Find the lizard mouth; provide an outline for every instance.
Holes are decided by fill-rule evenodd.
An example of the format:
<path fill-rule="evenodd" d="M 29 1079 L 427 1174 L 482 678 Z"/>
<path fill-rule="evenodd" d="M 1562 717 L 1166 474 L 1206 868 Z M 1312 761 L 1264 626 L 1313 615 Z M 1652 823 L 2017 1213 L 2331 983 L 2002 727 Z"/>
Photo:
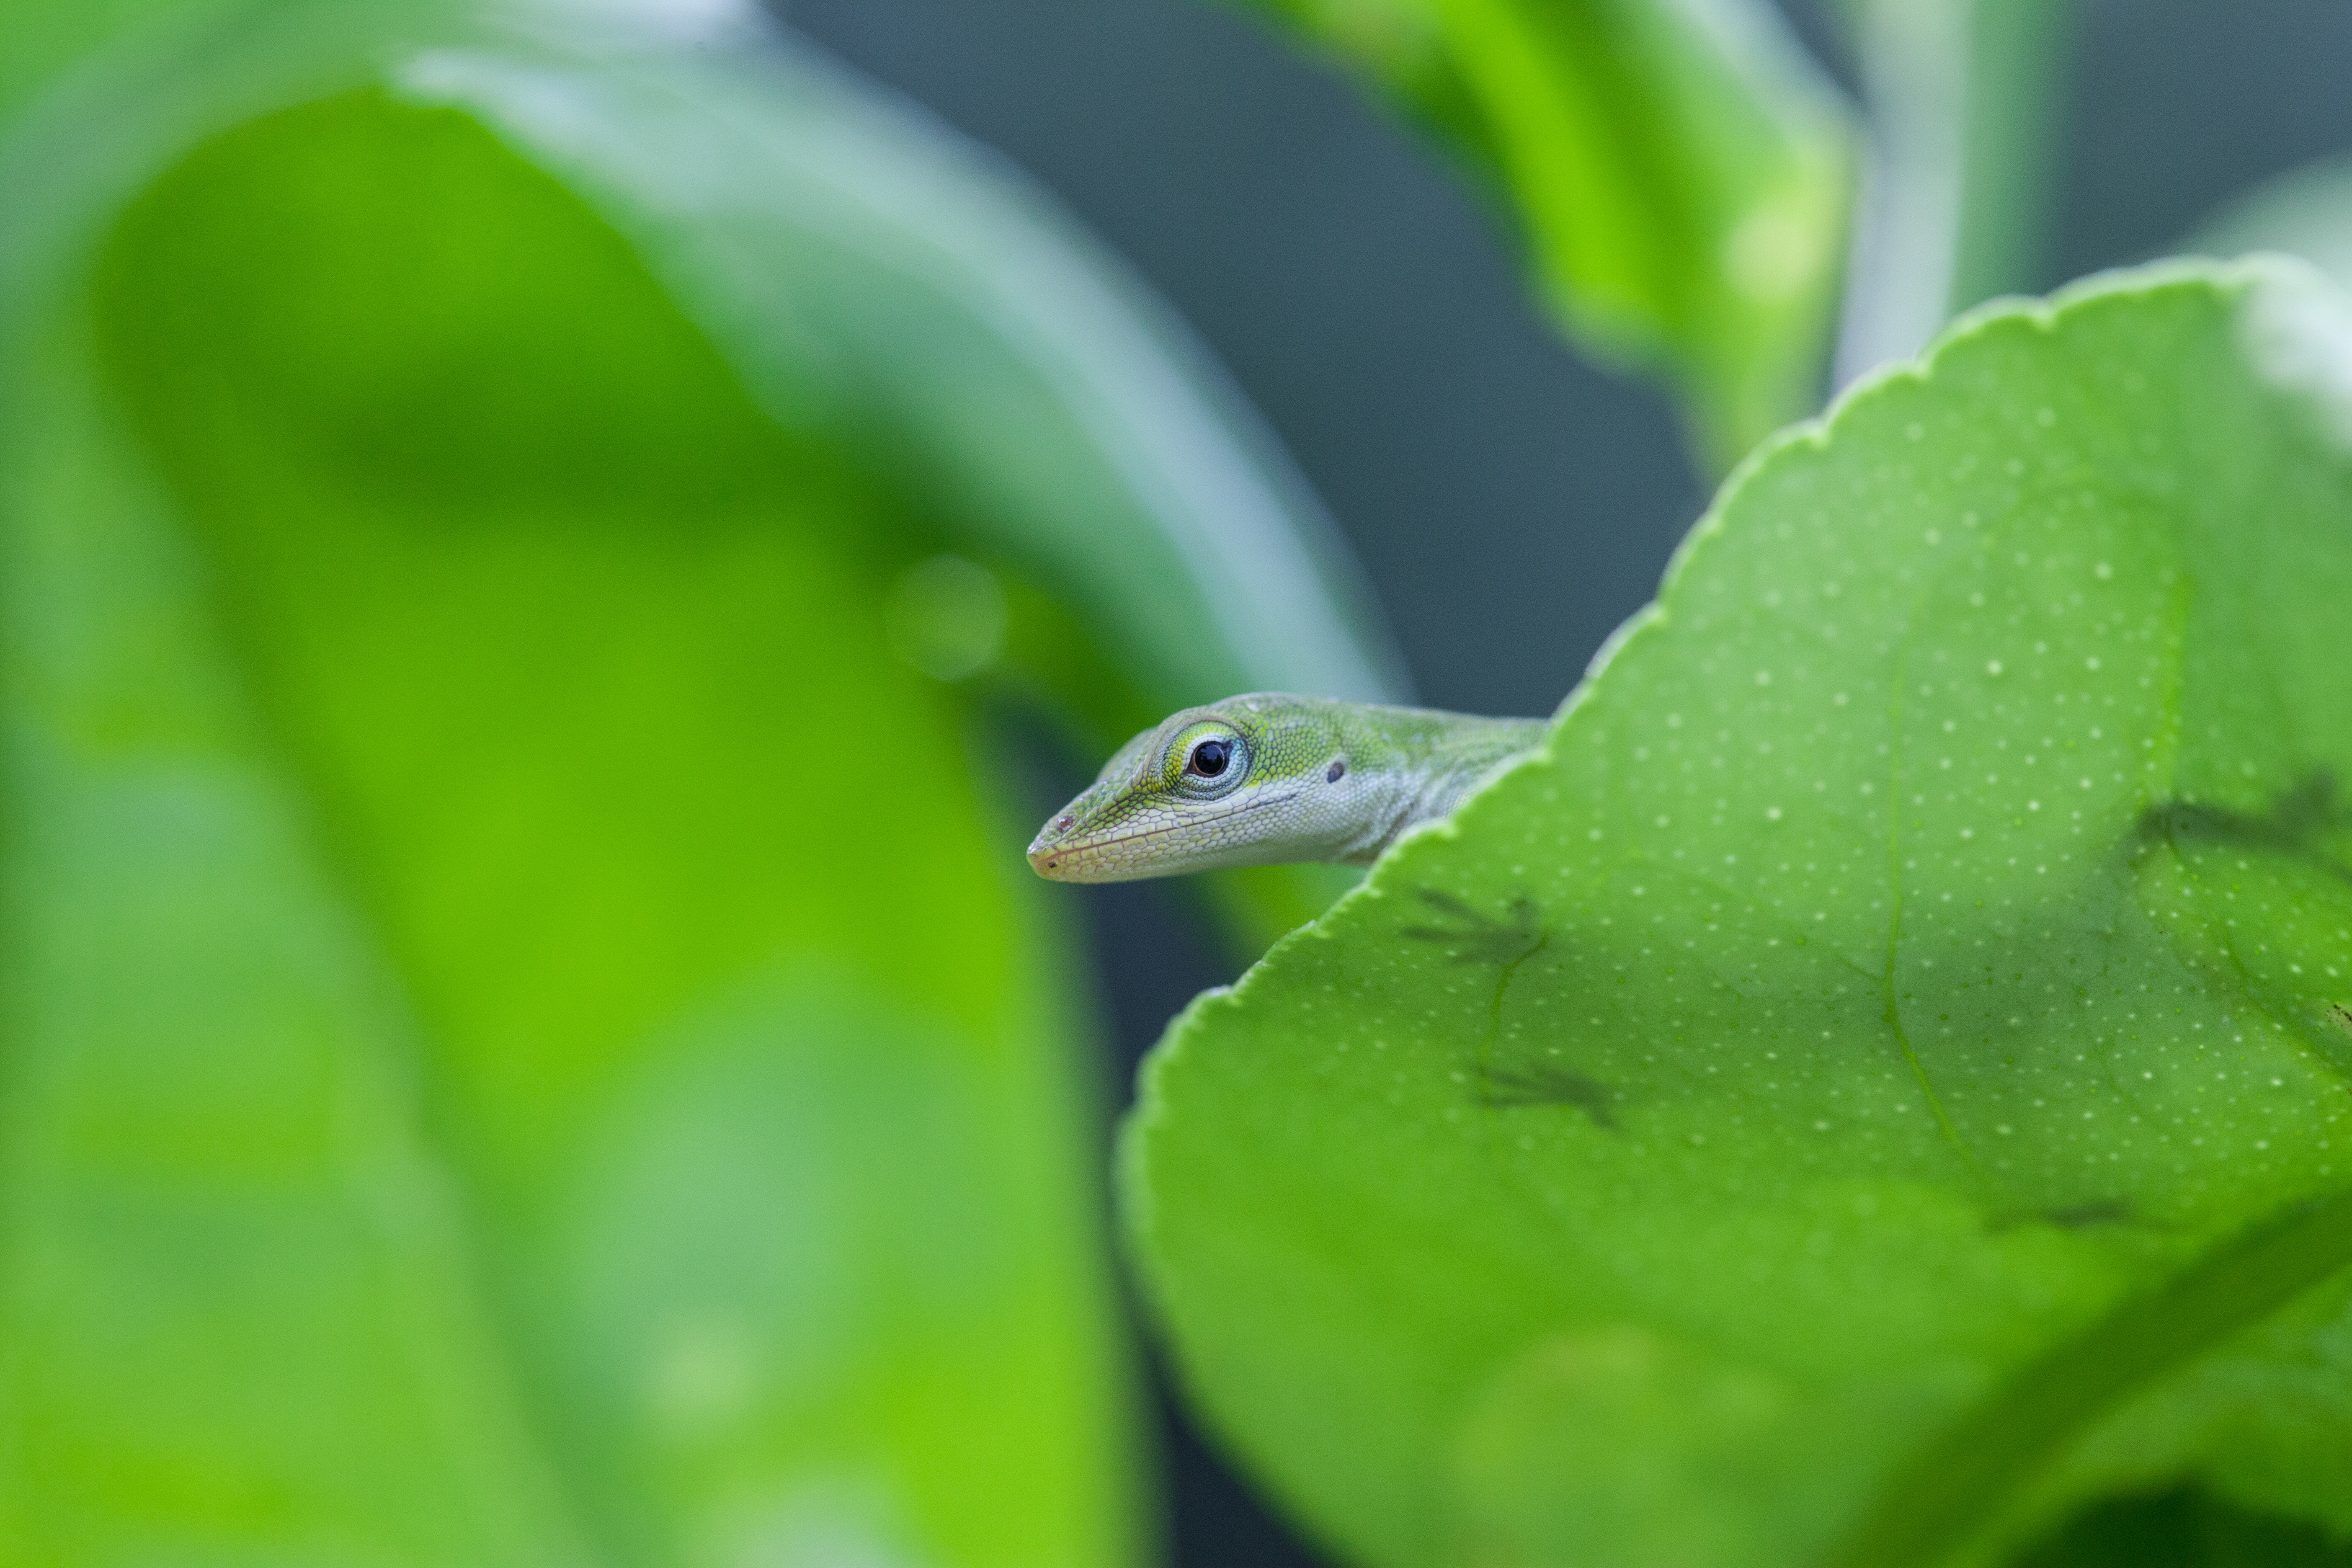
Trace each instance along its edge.
<path fill-rule="evenodd" d="M 1136 849 L 1121 852 L 1122 847 L 1139 846 L 1176 834 L 1196 830 L 1291 800 L 1297 792 L 1268 795 L 1213 812 L 1195 813 L 1164 824 L 1102 834 L 1055 839 L 1052 826 L 1040 833 L 1028 847 L 1027 857 L 1035 873 L 1048 879 L 1075 882 L 1104 882 L 1141 879 L 1192 868 L 1181 864 L 1141 865 Z"/>

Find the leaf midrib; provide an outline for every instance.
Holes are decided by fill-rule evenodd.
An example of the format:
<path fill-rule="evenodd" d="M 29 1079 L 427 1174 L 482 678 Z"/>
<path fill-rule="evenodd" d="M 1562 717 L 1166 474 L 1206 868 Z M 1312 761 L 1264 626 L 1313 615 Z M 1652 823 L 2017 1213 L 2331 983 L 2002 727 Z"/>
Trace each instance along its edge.
<path fill-rule="evenodd" d="M 1902 855 L 1905 691 L 1915 628 L 1927 589 L 1923 587 L 1913 598 L 1895 641 L 1896 652 L 1886 719 L 1888 736 L 1887 864 L 1889 911 L 1883 973 L 1875 978 L 1880 987 L 1883 1017 L 1911 1071 L 1941 1134 L 1958 1155 L 1972 1176 L 1982 1179 L 1979 1163 L 1931 1079 L 1905 1026 L 1898 977 L 1906 891 Z"/>
<path fill-rule="evenodd" d="M 2352 1263 L 2352 1185 L 2287 1205 L 2225 1241 L 2156 1289 L 2126 1300 L 2087 1328 L 2011 1373 L 1993 1394 L 1898 1467 L 1847 1537 L 1822 1559 L 1822 1568 L 1870 1568 L 1940 1563 L 1972 1536 L 2097 1416 L 2162 1374 L 2195 1359 Z"/>

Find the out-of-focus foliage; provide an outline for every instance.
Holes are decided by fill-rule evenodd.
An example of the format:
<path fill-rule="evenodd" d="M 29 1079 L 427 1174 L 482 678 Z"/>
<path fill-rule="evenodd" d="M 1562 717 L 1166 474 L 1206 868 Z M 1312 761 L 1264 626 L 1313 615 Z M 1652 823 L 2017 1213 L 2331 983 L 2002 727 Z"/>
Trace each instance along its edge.
<path fill-rule="evenodd" d="M 1815 407 L 1850 200 L 1851 162 L 1843 111 L 1768 3 L 1738 0 L 1255 0 L 1357 68 L 1501 187 L 1525 234 L 1544 295 L 1581 345 L 1608 357 L 1655 368 L 1677 387 L 1702 460 L 1720 471 L 1766 433 Z"/>
<path fill-rule="evenodd" d="M 2307 272 L 2174 268 L 2107 279 L 2054 305 L 1995 310 L 1743 468 L 1637 625 L 1559 721 L 1547 751 L 1381 863 L 1362 890 L 1183 1018 L 1154 1059 L 1129 1136 L 1129 1219 L 1190 1384 L 1234 1442 L 1317 1529 L 1364 1563 L 1759 1568 L 1985 1563 L 2088 1500 L 2195 1480 L 2218 1500 L 2212 1540 L 2352 1537 L 2352 820 L 2341 782 L 2352 778 L 2352 379 L 2333 353 L 2352 306 Z M 2147 1516 L 2118 1504 L 2066 1538 L 2084 1553 Z"/>
<path fill-rule="evenodd" d="M 2230 203 L 2199 227 L 2183 244 L 2183 250 L 2221 257 L 2269 250 L 2297 256 L 2319 268 L 2340 285 L 2352 289 L 2352 158 L 2336 157 L 2314 162 L 2271 179 Z"/>
<path fill-rule="evenodd" d="M 2035 284 L 2050 218 L 2075 7 L 2069 0 L 1840 0 L 1868 113 L 1868 163 L 1839 332 L 1837 375 L 1841 382 L 1918 353 L 1958 310 Z"/>
<path fill-rule="evenodd" d="M 2101 1501 L 2016 1559 L 2013 1568 L 2352 1568 L 2352 1542 L 2333 1539 L 2324 1530 L 2235 1507 L 2197 1489 L 2174 1487 L 2156 1493 Z"/>
<path fill-rule="evenodd" d="M 1109 1563 L 1137 1554 L 1126 1376 L 1087 1199 L 1089 1084 L 1067 935 L 1018 858 L 1031 763 L 988 720 L 980 694 L 1038 702 L 1092 742 L 1176 704 L 1245 685 L 1382 690 L 1301 495 L 1152 305 L 1003 173 L 769 38 L 652 34 L 625 16 L 288 3 L 18 11 L 0 22 L 0 900 L 8 1085 L 0 1211 L 0 1561 Z M 1273 921 L 1309 895 L 1276 876 L 1234 894 Z"/>

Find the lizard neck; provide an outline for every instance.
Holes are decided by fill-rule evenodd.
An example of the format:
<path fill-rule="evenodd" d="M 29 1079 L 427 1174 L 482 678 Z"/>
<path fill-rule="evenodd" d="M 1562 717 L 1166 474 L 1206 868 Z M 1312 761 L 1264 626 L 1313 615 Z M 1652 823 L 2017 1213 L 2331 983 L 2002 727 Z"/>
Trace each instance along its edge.
<path fill-rule="evenodd" d="M 1367 707 L 1359 710 L 1358 734 L 1349 736 L 1351 747 L 1361 751 L 1364 774 L 1360 810 L 1351 814 L 1350 833 L 1331 858 L 1349 864 L 1368 864 L 1410 828 L 1449 814 L 1480 784 L 1540 742 L 1547 729 L 1546 721 L 1479 717 L 1427 710 Z"/>

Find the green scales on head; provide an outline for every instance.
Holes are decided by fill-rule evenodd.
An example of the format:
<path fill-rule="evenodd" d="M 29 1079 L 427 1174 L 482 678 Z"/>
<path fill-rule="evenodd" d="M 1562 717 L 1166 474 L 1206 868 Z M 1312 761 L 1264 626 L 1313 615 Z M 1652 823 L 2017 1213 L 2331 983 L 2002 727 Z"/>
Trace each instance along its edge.
<path fill-rule="evenodd" d="M 1118 881 L 1249 865 L 1307 861 L 1369 863 L 1412 826 L 1444 816 L 1484 781 L 1541 741 L 1545 721 L 1490 718 L 1263 692 L 1184 710 L 1131 740 L 1112 757 L 1092 785 L 1049 822 L 1028 847 L 1029 862 L 1045 878 L 1069 882 Z"/>

